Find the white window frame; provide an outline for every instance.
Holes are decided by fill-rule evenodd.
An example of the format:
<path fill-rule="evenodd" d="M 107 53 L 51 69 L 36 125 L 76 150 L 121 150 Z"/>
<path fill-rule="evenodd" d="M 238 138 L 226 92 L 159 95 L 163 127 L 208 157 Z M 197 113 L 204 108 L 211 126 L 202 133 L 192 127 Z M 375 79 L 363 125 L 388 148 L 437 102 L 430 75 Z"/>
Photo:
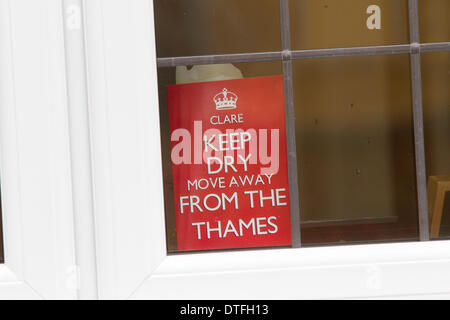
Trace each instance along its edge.
<path fill-rule="evenodd" d="M 159 116 L 153 9 L 152 0 L 99 0 L 85 2 L 85 15 L 93 162 L 94 197 L 96 220 L 99 290 L 99 297 L 105 299 L 129 298 L 136 299 L 286 299 L 312 298 L 423 298 L 450 297 L 450 241 L 417 242 L 293 249 L 246 250 L 225 252 L 167 255 L 165 233 Z"/>
<path fill-rule="evenodd" d="M 0 169 L 5 263 L 0 265 L 0 299 L 75 299 L 77 295 L 77 272 L 74 249 L 68 119 L 66 99 L 63 33 L 60 1 L 54 0 L 0 0 Z"/>

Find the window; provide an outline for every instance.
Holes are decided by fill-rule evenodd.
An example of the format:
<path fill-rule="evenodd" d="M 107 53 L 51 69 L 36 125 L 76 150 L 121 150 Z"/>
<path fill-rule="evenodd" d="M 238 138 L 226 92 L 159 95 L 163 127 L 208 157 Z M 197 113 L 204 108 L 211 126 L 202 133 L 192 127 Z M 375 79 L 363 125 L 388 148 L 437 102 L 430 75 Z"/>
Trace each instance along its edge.
<path fill-rule="evenodd" d="M 397 1 L 385 0 L 358 0 L 292 0 L 290 4 L 290 31 L 293 50 L 352 47 L 383 45 L 397 45 L 409 43 L 408 10 L 408 0 Z"/>
<path fill-rule="evenodd" d="M 68 125 L 69 117 L 67 111 L 63 33 L 61 21 L 61 3 L 52 3 L 40 1 L 0 1 L 0 166 L 1 188 L 0 233 L 0 300 L 9 299 L 73 299 L 77 297 L 73 226 L 72 197 Z"/>
<path fill-rule="evenodd" d="M 449 49 L 448 0 L 417 1 L 292 0 L 270 1 L 239 1 L 184 1 L 154 0 L 157 45 L 161 127 L 164 170 L 164 183 L 168 248 L 169 252 L 177 252 L 172 172 L 167 86 L 179 83 L 219 80 L 211 76 L 221 74 L 223 79 L 247 78 L 283 74 L 289 176 L 290 208 L 293 247 L 318 245 L 430 239 L 429 228 L 431 223 L 432 237 L 448 237 L 450 198 L 446 185 L 450 174 L 448 128 Z M 437 212 L 433 222 L 428 220 L 429 210 Z M 436 197 L 437 188 L 439 205 L 427 197 Z"/>
<path fill-rule="evenodd" d="M 303 245 L 317 245 L 399 240 L 418 240 L 417 195 L 415 184 L 414 142 L 409 62 L 408 55 L 398 54 L 298 60 L 293 62 L 293 80 L 295 108 L 298 175 L 302 241 Z"/>
<path fill-rule="evenodd" d="M 450 80 L 450 52 L 422 53 L 423 95 L 426 165 L 428 180 L 429 213 L 431 228 L 431 238 L 448 238 L 450 234 L 450 161 L 450 133 L 449 129 L 450 123 L 450 114 L 449 110 L 450 102 L 449 88 Z"/>
<path fill-rule="evenodd" d="M 409 297 L 449 297 L 450 241 L 424 241 L 450 239 L 449 151 L 449 39 L 448 0 L 352 0 L 132 0 L 64 1 L 0 0 L 0 299 L 150 299 L 263 299 Z M 227 224 L 220 232 L 234 240 L 241 231 L 271 237 L 271 242 L 239 242 L 225 246 L 193 249 L 180 246 L 175 207 L 177 171 L 171 166 L 171 121 L 195 120 L 205 112 L 211 124 L 236 127 L 251 114 L 258 122 L 258 141 L 269 148 L 257 153 L 268 170 L 275 164 L 279 176 L 241 177 L 273 188 L 247 190 L 253 210 L 237 228 Z M 234 131 L 218 138 L 222 148 L 252 147 L 253 132 Z M 174 99 L 186 94 L 206 100 L 187 99 L 189 108 L 174 113 Z M 211 198 L 233 207 L 236 197 Z M 234 173 L 232 161 L 221 165 Z M 219 231 L 215 224 L 208 232 L 216 236 Z M 239 168 L 247 168 L 246 152 Z M 220 158 L 209 169 L 217 172 Z M 221 188 L 227 196 L 234 186 Z M 238 93 L 224 82 L 242 89 Z M 193 210 L 202 205 L 194 200 Z M 203 181 L 191 186 L 202 188 Z M 235 214 L 226 207 L 225 215 Z M 276 142 L 280 143 L 276 158 Z"/>
<path fill-rule="evenodd" d="M 290 155 L 300 159 L 302 148 L 311 154 L 311 146 L 302 144 L 303 128 L 295 128 L 298 122 L 305 122 L 318 140 L 322 131 L 341 129 L 360 120 L 375 116 L 374 122 L 380 129 L 372 142 L 383 152 L 369 154 L 385 160 L 379 168 L 371 158 L 364 158 L 364 152 L 373 147 L 364 138 L 373 128 L 360 128 L 350 142 L 354 149 L 345 148 L 343 133 L 333 137 L 343 149 L 328 149 L 325 139 L 317 146 L 335 156 L 327 161 L 331 163 L 350 159 L 347 150 L 357 150 L 359 168 L 350 163 L 352 178 L 365 188 L 356 192 L 373 191 L 370 186 L 362 183 L 367 174 L 384 173 L 378 178 L 385 186 L 394 185 L 399 173 L 390 175 L 392 163 L 386 155 L 401 154 L 394 164 L 401 169 L 401 176 L 416 180 L 416 146 L 414 138 L 414 95 L 410 54 L 416 57 L 417 49 L 408 38 L 405 43 L 360 43 L 336 50 L 331 45 L 313 49 L 278 50 L 276 45 L 283 43 L 279 26 L 274 39 L 268 29 L 266 49 L 251 49 L 262 45 L 250 43 L 255 37 L 243 29 L 245 18 L 235 37 L 247 39 L 246 48 L 221 42 L 222 36 L 214 36 L 223 48 L 234 48 L 222 54 L 209 43 L 209 49 L 199 53 L 194 52 L 205 38 L 192 36 L 194 41 L 184 39 L 191 47 L 189 53 L 170 53 L 156 58 L 155 43 L 162 50 L 161 43 L 155 41 L 154 23 L 160 13 L 156 9 L 162 2 L 142 0 L 84 1 L 90 120 L 95 208 L 95 246 L 97 250 L 98 290 L 100 298 L 188 298 L 229 299 L 332 298 L 448 295 L 449 281 L 449 241 L 415 241 L 421 238 L 420 224 L 422 205 L 418 191 L 404 190 L 402 205 L 409 204 L 412 210 L 403 212 L 386 197 L 380 204 L 404 215 L 398 228 L 391 227 L 395 221 L 383 215 L 367 221 L 370 228 L 329 218 L 312 223 L 301 209 L 306 205 L 303 187 L 314 179 L 302 181 L 302 162 L 292 161 L 290 171 L 299 169 L 291 181 L 299 186 L 297 194 L 299 216 L 292 215 L 292 225 L 298 228 L 302 247 L 315 245 L 319 247 L 299 249 L 282 247 L 268 250 L 229 250 L 225 252 L 208 251 L 194 254 L 178 254 L 174 224 L 170 227 L 165 215 L 174 219 L 173 213 L 163 208 L 175 204 L 166 200 L 170 185 L 163 183 L 162 167 L 170 168 L 170 164 L 160 156 L 167 145 L 171 113 L 163 109 L 169 107 L 166 85 L 172 86 L 177 83 L 177 68 L 179 72 L 179 83 L 200 79 L 201 83 L 185 84 L 192 87 L 208 85 L 204 70 L 222 69 L 224 75 L 238 82 L 289 76 L 289 65 L 292 64 L 292 81 L 291 109 L 290 138 L 295 137 L 296 149 Z M 347 116 L 335 119 L 339 126 L 331 127 L 331 118 L 317 118 L 306 105 L 318 104 L 318 112 L 326 113 L 327 101 L 339 109 Z M 429 49 L 447 52 L 447 43 L 432 44 L 420 44 L 422 59 Z M 357 101 L 347 101 L 353 97 L 350 85 L 365 89 L 363 80 L 378 86 L 374 92 L 368 89 L 357 93 Z M 384 244 L 329 246 L 322 245 L 342 243 L 350 243 L 397 242 Z M 283 17 L 278 1 L 272 1 L 272 16 Z M 310 88 L 320 92 L 321 79 L 328 94 L 321 97 L 309 92 Z M 339 214 L 352 205 L 347 201 L 339 204 Z M 319 77 L 310 84 L 304 78 L 308 73 Z M 333 186 L 325 190 L 328 195 L 342 191 Z M 363 10 L 361 23 L 365 27 L 369 15 Z M 158 29 L 158 40 L 171 30 Z M 425 63 L 421 60 L 424 86 L 426 81 Z M 195 32 L 211 33 L 204 25 Z M 166 183 L 173 171 L 164 170 Z M 325 76 L 324 63 L 330 70 L 330 77 Z M 389 90 L 393 84 L 395 90 L 402 90 L 401 95 Z M 305 114 L 306 119 L 298 119 L 297 112 Z M 403 150 L 412 150 L 414 155 L 403 154 Z M 172 239 L 168 244 L 165 226 Z M 223 68 L 223 64 L 232 64 L 233 68 Z M 238 15 L 248 15 L 252 12 L 242 11 Z M 315 168 L 308 174 L 321 173 Z M 241 98 L 237 110 L 244 106 Z M 215 110 L 213 100 L 207 104 Z M 356 70 L 345 71 L 349 65 Z M 174 5 L 183 1 L 174 1 L 168 2 Z M 330 101 L 330 91 L 335 99 Z M 425 89 L 423 108 L 425 113 Z"/>
<path fill-rule="evenodd" d="M 281 42 L 279 34 L 279 27 L 280 23 L 279 8 L 277 1 L 269 0 L 248 0 L 244 1 L 234 0 L 213 0 L 209 1 L 195 0 L 178 0 L 174 1 L 154 1 L 155 11 L 155 27 L 158 35 L 157 52 L 158 57 L 195 56 L 214 54 L 229 54 L 247 52 L 281 51 Z M 265 30 L 264 34 L 259 30 Z"/>

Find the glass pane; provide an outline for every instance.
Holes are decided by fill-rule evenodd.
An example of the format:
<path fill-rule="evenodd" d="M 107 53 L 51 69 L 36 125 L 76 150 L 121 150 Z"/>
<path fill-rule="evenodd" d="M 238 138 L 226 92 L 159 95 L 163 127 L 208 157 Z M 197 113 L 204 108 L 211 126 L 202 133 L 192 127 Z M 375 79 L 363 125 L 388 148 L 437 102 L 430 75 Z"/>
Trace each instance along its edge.
<path fill-rule="evenodd" d="M 279 6 L 278 0 L 173 0 L 155 0 L 154 3 L 157 46 L 157 57 L 185 56 L 270 51 L 279 51 L 281 48 Z"/>
<path fill-rule="evenodd" d="M 428 180 L 428 188 L 431 234 L 431 238 L 442 237 L 450 238 L 450 127 L 450 52 L 442 52 L 440 53 L 428 53 L 422 54 L 422 70 L 423 92 L 424 118 L 426 160 Z"/>
<path fill-rule="evenodd" d="M 163 168 L 165 201 L 166 227 L 167 244 L 168 252 L 173 253 L 180 251 L 177 241 L 176 212 L 175 206 L 174 177 L 171 155 L 171 141 L 170 118 L 168 102 L 168 95 L 167 86 L 175 84 L 200 83 L 214 82 L 223 80 L 259 78 L 278 75 L 282 75 L 282 66 L 280 62 L 263 62 L 259 63 L 242 63 L 219 65 L 196 66 L 169 68 L 158 68 L 160 114 Z M 244 103 L 242 99 L 240 101 Z"/>
<path fill-rule="evenodd" d="M 418 237 L 416 190 L 409 55 L 388 55 L 384 56 L 350 57 L 326 59 L 300 60 L 293 63 L 294 96 L 295 102 L 297 151 L 302 229 L 302 241 L 305 245 L 414 239 Z"/>
<path fill-rule="evenodd" d="M 419 9 L 420 31 L 420 36 L 421 42 L 445 42 L 450 41 L 450 1 L 446 0 L 419 0 Z"/>
<path fill-rule="evenodd" d="M 402 44 L 409 43 L 408 6 L 408 0 L 323 0 L 290 0 L 292 46 L 294 50 L 309 49 L 364 46 Z"/>

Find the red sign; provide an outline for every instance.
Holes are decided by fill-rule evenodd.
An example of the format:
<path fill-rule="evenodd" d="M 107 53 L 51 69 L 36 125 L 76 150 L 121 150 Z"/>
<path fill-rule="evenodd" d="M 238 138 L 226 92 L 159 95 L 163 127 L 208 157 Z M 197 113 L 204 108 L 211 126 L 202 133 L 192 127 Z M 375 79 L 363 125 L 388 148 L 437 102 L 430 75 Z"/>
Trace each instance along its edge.
<path fill-rule="evenodd" d="M 264 77 L 197 83 L 167 86 L 171 137 L 173 181 L 178 251 L 291 245 L 290 215 L 286 147 L 283 79 L 281 75 Z"/>

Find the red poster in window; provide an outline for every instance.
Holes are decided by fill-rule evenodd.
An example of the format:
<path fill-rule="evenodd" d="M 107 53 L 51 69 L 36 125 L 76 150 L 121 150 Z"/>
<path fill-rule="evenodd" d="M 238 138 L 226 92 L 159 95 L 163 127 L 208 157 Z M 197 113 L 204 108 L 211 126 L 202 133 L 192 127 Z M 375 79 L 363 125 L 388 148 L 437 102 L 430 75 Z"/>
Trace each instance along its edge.
<path fill-rule="evenodd" d="M 291 245 L 290 215 L 286 147 L 283 76 L 264 77 L 175 85 L 167 86 L 171 137 L 171 153 L 176 221 L 178 251 Z"/>

